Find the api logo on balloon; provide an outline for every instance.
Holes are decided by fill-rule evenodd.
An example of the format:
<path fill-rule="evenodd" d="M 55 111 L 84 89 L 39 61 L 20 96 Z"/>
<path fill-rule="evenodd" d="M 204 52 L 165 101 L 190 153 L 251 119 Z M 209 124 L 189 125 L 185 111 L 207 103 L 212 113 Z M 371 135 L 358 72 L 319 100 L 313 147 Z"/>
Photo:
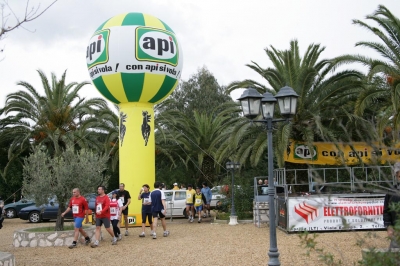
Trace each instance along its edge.
<path fill-rule="evenodd" d="M 146 27 L 138 27 L 136 30 L 136 59 L 139 61 L 146 61 L 169 64 L 173 66 L 177 66 L 179 59 L 179 55 L 176 38 L 171 32 L 163 30 Z"/>
<path fill-rule="evenodd" d="M 87 46 L 87 51 L 86 55 L 87 65 L 89 69 L 97 65 L 107 63 L 109 58 L 108 53 L 108 48 L 109 34 L 110 30 L 109 29 L 105 29 L 97 32 L 92 36 L 89 42 L 89 46 Z"/>

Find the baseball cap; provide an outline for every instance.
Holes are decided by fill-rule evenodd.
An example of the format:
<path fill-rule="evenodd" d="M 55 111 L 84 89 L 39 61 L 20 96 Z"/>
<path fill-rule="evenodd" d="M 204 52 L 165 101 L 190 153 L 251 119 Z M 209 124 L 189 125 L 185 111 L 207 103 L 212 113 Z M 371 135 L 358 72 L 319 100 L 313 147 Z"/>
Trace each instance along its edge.
<path fill-rule="evenodd" d="M 175 183 L 172 185 L 176 186 L 179 184 Z"/>

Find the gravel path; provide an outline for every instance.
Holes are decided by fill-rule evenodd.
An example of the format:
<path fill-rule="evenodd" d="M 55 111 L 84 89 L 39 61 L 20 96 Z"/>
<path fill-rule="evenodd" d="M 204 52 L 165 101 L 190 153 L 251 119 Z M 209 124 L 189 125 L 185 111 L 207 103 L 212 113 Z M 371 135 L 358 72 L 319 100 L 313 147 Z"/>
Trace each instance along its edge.
<path fill-rule="evenodd" d="M 40 226 L 47 226 L 55 224 L 51 222 L 39 224 L 31 224 L 18 218 L 5 220 L 3 229 L 0 230 L 0 251 L 10 252 L 15 255 L 18 266 L 29 265 L 122 265 L 128 266 L 133 265 L 266 265 L 268 261 L 269 235 L 269 228 L 257 228 L 252 224 L 242 224 L 235 226 L 230 226 L 226 224 L 215 224 L 206 219 L 202 224 L 195 223 L 191 224 L 182 219 L 175 219 L 166 226 L 171 233 L 170 237 L 162 238 L 162 227 L 157 227 L 158 239 L 154 240 L 147 236 L 143 239 L 137 236 L 142 230 L 138 228 L 129 228 L 130 235 L 126 237 L 115 246 L 111 246 L 110 237 L 104 229 L 103 233 L 105 240 L 100 243 L 100 247 L 95 249 L 81 245 L 75 249 L 71 250 L 66 247 L 32 248 L 13 248 L 12 241 L 14 230 Z M 341 258 L 345 265 L 352 265 L 361 259 L 361 250 L 356 244 L 357 240 L 367 236 L 369 232 L 342 232 L 340 233 L 320 233 L 317 239 L 318 247 L 333 253 L 336 258 Z M 324 265 L 315 254 L 308 257 L 304 255 L 306 251 L 301 247 L 298 235 L 294 234 L 287 234 L 279 230 L 277 234 L 281 265 Z M 372 242 L 376 248 L 383 248 L 388 246 L 388 241 L 385 237 L 387 232 L 377 231 L 374 238 L 367 240 L 367 244 Z"/>

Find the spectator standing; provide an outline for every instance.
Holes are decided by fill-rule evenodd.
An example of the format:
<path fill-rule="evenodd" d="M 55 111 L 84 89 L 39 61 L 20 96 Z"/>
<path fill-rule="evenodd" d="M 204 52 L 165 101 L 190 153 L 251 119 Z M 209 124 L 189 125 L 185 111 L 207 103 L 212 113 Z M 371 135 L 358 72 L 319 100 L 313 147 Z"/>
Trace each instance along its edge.
<path fill-rule="evenodd" d="M 125 184 L 123 183 L 122 182 L 119 186 L 119 188 L 118 195 L 121 200 L 123 204 L 122 211 L 126 231 L 125 232 L 125 236 L 127 236 L 129 235 L 128 230 L 128 214 L 129 210 L 128 207 L 131 201 L 131 197 L 129 191 L 125 190 Z"/>
<path fill-rule="evenodd" d="M 399 221 L 400 216 L 395 210 L 391 210 L 391 204 L 400 204 L 400 163 L 395 163 L 394 167 L 395 179 L 394 191 L 392 191 L 385 195 L 384 201 L 383 218 L 385 228 L 387 228 L 387 232 L 388 236 L 391 240 L 389 248 L 400 248 L 399 241 L 400 236 L 395 232 L 394 228 L 395 224 Z"/>
<path fill-rule="evenodd" d="M 166 205 L 165 196 L 164 192 L 160 189 L 163 185 L 159 182 L 157 180 L 154 184 L 155 189 L 151 192 L 150 197 L 151 202 L 152 214 L 154 219 L 153 224 L 154 224 L 154 228 L 153 239 L 157 239 L 156 233 L 158 216 L 161 220 L 163 229 L 164 231 L 162 236 L 167 237 L 170 233 L 167 229 L 166 224 L 165 217 L 167 210 Z"/>
<path fill-rule="evenodd" d="M 186 188 L 185 184 L 181 184 L 180 190 L 181 189 L 182 190 L 186 190 Z"/>
<path fill-rule="evenodd" d="M 194 217 L 193 219 L 194 213 L 194 196 L 196 192 L 192 189 L 192 185 L 190 184 L 188 185 L 188 189 L 186 192 L 186 212 L 189 218 L 188 220 L 189 222 L 193 222 L 194 221 Z M 193 213 L 193 216 L 192 215 Z"/>
<path fill-rule="evenodd" d="M 98 247 L 99 243 L 101 230 L 101 226 L 104 225 L 105 228 L 112 238 L 112 245 L 116 245 L 117 243 L 117 239 L 114 234 L 112 229 L 110 227 L 110 201 L 109 197 L 105 194 L 105 187 L 103 186 L 99 186 L 98 189 L 98 195 L 96 198 L 95 204 L 96 208 L 96 224 L 95 239 L 94 243 L 91 244 L 91 247 L 94 248 Z"/>
<path fill-rule="evenodd" d="M 174 183 L 173 185 L 173 187 L 174 185 L 173 190 L 179 190 L 178 184 L 176 183 Z"/>
<path fill-rule="evenodd" d="M 212 198 L 212 192 L 210 188 L 208 187 L 207 182 L 203 182 L 202 184 L 203 188 L 201 189 L 201 193 L 205 196 L 204 205 L 204 218 L 207 217 L 207 210 L 208 212 L 208 217 L 211 217 L 210 212 L 210 206 Z"/>
<path fill-rule="evenodd" d="M 122 237 L 120 229 L 118 225 L 121 218 L 122 211 L 123 205 L 122 200 L 119 198 L 117 190 L 112 193 L 112 198 L 110 202 L 110 208 L 111 222 L 113 229 L 114 234 L 117 239 L 121 241 Z"/>
<path fill-rule="evenodd" d="M 150 225 L 151 231 L 150 237 L 151 235 L 152 237 L 154 233 L 153 229 L 154 230 L 152 222 L 152 205 L 150 197 L 150 192 L 149 190 L 150 188 L 148 184 L 144 184 L 140 192 L 139 193 L 138 200 L 142 200 L 142 233 L 138 236 L 141 237 L 145 237 L 146 218 Z"/>
<path fill-rule="evenodd" d="M 69 247 L 71 249 L 77 247 L 77 242 L 80 232 L 85 239 L 85 243 L 87 246 L 90 242 L 90 239 L 85 231 L 83 230 L 82 225 L 84 218 L 86 223 L 88 223 L 88 204 L 85 198 L 81 196 L 79 188 L 74 188 L 72 192 L 73 195 L 69 201 L 69 204 L 66 210 L 60 215 L 63 217 L 72 209 L 73 216 L 74 222 L 74 239 L 72 243 Z"/>

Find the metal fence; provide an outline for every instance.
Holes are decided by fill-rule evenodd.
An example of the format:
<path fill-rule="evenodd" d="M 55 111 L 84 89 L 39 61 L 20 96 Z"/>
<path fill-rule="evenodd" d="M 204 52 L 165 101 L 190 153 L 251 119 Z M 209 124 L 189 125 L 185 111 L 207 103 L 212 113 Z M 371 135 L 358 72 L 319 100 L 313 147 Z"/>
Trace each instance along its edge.
<path fill-rule="evenodd" d="M 395 182 L 391 166 L 373 166 L 369 167 L 354 167 L 332 168 L 321 168 L 299 169 L 274 169 L 274 177 L 277 182 L 277 187 L 283 187 L 287 191 L 296 190 L 303 191 L 316 192 L 326 187 L 335 187 L 336 190 L 343 191 L 370 190 L 381 190 L 389 188 Z"/>

